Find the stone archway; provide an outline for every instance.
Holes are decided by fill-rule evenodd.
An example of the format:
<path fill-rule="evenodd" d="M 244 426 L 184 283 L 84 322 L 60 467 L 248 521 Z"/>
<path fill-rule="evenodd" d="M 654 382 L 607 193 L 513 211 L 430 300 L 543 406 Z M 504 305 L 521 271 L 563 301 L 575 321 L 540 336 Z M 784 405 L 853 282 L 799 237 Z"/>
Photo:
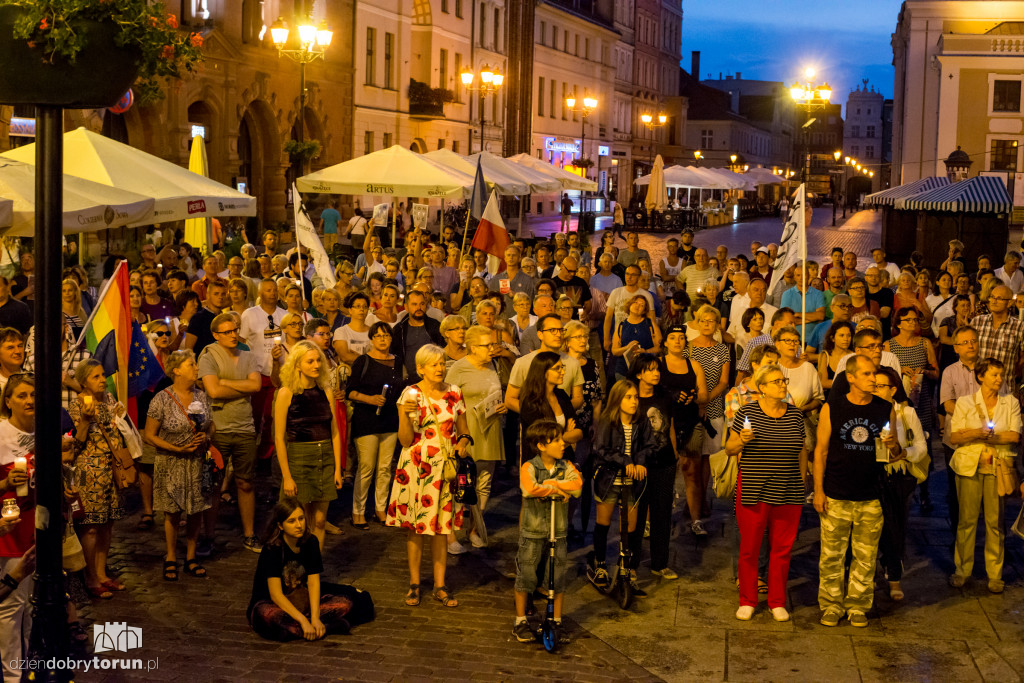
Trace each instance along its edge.
<path fill-rule="evenodd" d="M 426 153 L 428 150 L 426 143 L 422 138 L 415 138 L 410 145 L 410 150 L 417 153 L 422 154 Z"/>
<path fill-rule="evenodd" d="M 266 225 L 285 221 L 285 182 L 282 159 L 282 144 L 272 110 L 266 102 L 260 99 L 252 99 L 244 108 L 240 117 L 238 133 L 238 168 L 236 176 L 239 182 L 246 182 L 246 192 L 257 199 L 257 214 L 261 229 Z"/>

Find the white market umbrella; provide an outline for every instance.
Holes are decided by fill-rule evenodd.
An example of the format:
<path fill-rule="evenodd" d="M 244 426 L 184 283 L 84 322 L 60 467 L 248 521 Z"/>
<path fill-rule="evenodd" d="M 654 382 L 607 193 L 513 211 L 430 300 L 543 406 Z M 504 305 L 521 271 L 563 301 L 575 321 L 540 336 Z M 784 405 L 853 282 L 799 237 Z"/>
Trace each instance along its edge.
<path fill-rule="evenodd" d="M 753 189 L 747 180 L 740 175 L 726 169 L 718 168 L 713 168 L 695 167 L 695 171 L 703 174 L 711 179 L 718 179 L 721 183 L 717 189 L 742 190 Z"/>
<path fill-rule="evenodd" d="M 598 187 L 597 183 L 571 173 L 551 164 L 545 162 L 526 153 L 521 153 L 508 158 L 507 160 L 515 163 L 541 172 L 560 182 L 561 190 L 597 191 Z"/>
<path fill-rule="evenodd" d="M 469 195 L 473 185 L 474 177 L 409 150 L 399 145 L 394 146 L 352 159 L 298 178 L 296 184 L 299 192 L 329 194 L 403 196 L 441 198 L 463 198 Z"/>
<path fill-rule="evenodd" d="M 13 213 L 13 203 L 11 200 L 0 198 L 0 229 L 11 225 Z"/>
<path fill-rule="evenodd" d="M 84 128 L 64 133 L 64 174 L 112 187 L 155 199 L 153 211 L 140 225 L 214 216 L 254 216 L 257 210 L 255 198 L 153 155 Z M 35 160 L 35 143 L 6 152 L 3 156 L 28 163 Z"/>
<path fill-rule="evenodd" d="M 484 179 L 488 186 L 500 195 L 520 195 L 528 193 L 530 189 L 529 185 L 524 180 L 501 169 L 482 163 L 482 170 Z M 476 160 L 465 157 L 446 148 L 428 152 L 424 156 L 447 167 L 474 177 L 476 172 Z"/>
<path fill-rule="evenodd" d="M 780 183 L 784 182 L 784 178 L 776 174 L 765 168 L 758 167 L 750 169 L 742 175 L 756 185 L 763 185 Z"/>
<path fill-rule="evenodd" d="M 153 198 L 65 174 L 63 178 L 63 204 L 62 229 L 65 234 L 72 233 L 89 232 L 135 224 L 142 224 L 151 219 L 154 205 Z M 12 201 L 11 227 L 2 231 L 4 236 L 29 237 L 35 234 L 35 194 L 36 170 L 34 165 L 0 156 L 0 196 Z"/>
<path fill-rule="evenodd" d="M 668 201 L 663 159 L 659 153 L 655 158 L 650 176 L 649 188 L 645 200 L 645 208 L 649 211 L 662 211 L 667 207 Z"/>
<path fill-rule="evenodd" d="M 547 174 L 528 166 L 522 165 L 486 151 L 469 156 L 469 161 L 475 167 L 478 158 L 485 176 L 490 172 L 502 172 L 518 178 L 527 185 L 527 189 L 519 194 L 532 193 L 542 194 L 558 192 L 562 189 L 562 181 L 551 175 Z"/>
<path fill-rule="evenodd" d="M 681 187 L 707 189 L 723 189 L 721 181 L 709 178 L 705 175 L 694 172 L 693 167 L 672 166 L 664 169 L 664 176 L 666 187 Z M 639 177 L 633 182 L 637 185 L 646 185 L 650 183 L 650 174 Z"/>

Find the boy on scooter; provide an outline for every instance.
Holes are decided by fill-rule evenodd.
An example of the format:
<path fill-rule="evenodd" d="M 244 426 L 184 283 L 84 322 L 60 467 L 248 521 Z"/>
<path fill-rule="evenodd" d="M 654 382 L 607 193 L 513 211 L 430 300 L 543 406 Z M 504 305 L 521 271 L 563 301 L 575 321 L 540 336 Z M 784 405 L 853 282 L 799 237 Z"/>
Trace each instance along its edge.
<path fill-rule="evenodd" d="M 578 471 L 572 463 L 563 459 L 563 427 L 553 420 L 544 419 L 534 422 L 526 431 L 523 451 L 534 456 L 520 468 L 520 483 L 523 497 L 515 588 L 515 600 L 516 616 L 513 633 L 519 642 L 530 642 L 536 640 L 536 636 L 526 617 L 527 598 L 538 587 L 537 568 L 546 547 L 551 527 L 552 507 L 555 517 L 554 617 L 556 625 L 560 625 L 567 559 L 568 501 L 570 497 L 579 497 L 582 489 L 582 480 Z M 560 498 L 553 506 L 545 499 Z"/>

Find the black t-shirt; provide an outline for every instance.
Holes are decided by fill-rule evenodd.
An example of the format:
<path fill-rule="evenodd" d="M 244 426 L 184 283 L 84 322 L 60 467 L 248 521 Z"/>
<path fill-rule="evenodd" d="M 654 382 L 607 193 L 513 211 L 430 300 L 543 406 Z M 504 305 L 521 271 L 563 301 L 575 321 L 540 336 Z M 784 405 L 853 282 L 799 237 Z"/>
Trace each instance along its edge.
<path fill-rule="evenodd" d="M 659 387 L 655 387 L 653 396 L 639 398 L 639 410 L 641 414 L 646 416 L 650 423 L 654 448 L 652 455 L 647 460 L 647 466 L 653 469 L 661 469 L 675 466 L 675 454 L 671 443 L 669 430 L 673 408 L 666 392 Z"/>
<path fill-rule="evenodd" d="M 386 402 L 377 413 L 379 407 L 358 401 L 352 401 L 353 414 L 348 428 L 354 438 L 374 434 L 387 434 L 397 432 L 398 426 L 398 419 L 396 402 L 402 387 L 402 378 L 401 369 L 393 358 L 390 365 L 362 354 L 353 364 L 347 390 L 370 396 L 381 395 L 384 386 L 388 384 L 388 390 L 385 394 Z"/>
<path fill-rule="evenodd" d="M 252 610 L 258 602 L 271 600 L 268 583 L 269 578 L 281 578 L 283 594 L 287 597 L 297 589 L 306 588 L 309 575 L 320 575 L 323 571 L 322 556 L 317 538 L 311 534 L 299 542 L 298 553 L 293 552 L 282 538 L 278 543 L 265 545 L 260 553 L 253 582 L 252 595 L 247 611 L 247 618 L 251 621 Z"/>
<path fill-rule="evenodd" d="M 0 326 L 5 327 L 12 327 L 20 332 L 26 336 L 33 325 L 33 315 L 31 310 L 28 305 L 23 302 L 10 298 L 7 302 L 0 307 Z"/>
<path fill-rule="evenodd" d="M 558 295 L 565 294 L 573 301 L 573 317 L 578 319 L 578 314 L 575 308 L 584 306 L 592 297 L 589 287 L 586 281 L 579 277 L 574 275 L 567 281 L 558 276 L 554 278 L 556 290 L 556 300 Z"/>
<path fill-rule="evenodd" d="M 697 248 L 693 246 L 687 247 L 681 245 L 676 252 L 682 261 L 681 268 L 685 268 L 686 266 L 695 264 L 695 253 Z"/>
<path fill-rule="evenodd" d="M 875 438 L 879 437 L 884 426 L 888 421 L 892 410 L 891 403 L 873 395 L 869 404 L 861 405 L 852 404 L 845 394 L 836 396 L 830 403 L 831 434 L 824 477 L 824 492 L 830 498 L 849 501 L 865 501 L 879 498 L 879 482 L 883 466 L 875 460 Z"/>
<path fill-rule="evenodd" d="M 867 300 L 877 302 L 880 309 L 887 307 L 891 309 L 894 304 L 894 291 L 887 287 L 882 287 L 878 292 L 872 293 L 869 290 L 866 295 Z M 888 340 L 891 335 L 891 315 L 889 316 L 880 316 L 881 321 L 883 338 Z"/>
<path fill-rule="evenodd" d="M 196 339 L 193 350 L 197 358 L 202 351 L 209 345 L 215 342 L 211 328 L 211 324 L 218 314 L 210 311 L 205 306 L 196 312 L 189 322 L 188 329 L 188 333 L 195 335 Z"/>

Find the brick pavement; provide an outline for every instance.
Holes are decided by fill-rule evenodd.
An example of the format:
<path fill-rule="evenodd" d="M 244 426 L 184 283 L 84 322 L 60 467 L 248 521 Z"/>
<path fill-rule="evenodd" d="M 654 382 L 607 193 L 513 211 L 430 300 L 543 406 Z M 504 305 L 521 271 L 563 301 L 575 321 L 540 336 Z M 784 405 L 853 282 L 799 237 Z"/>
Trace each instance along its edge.
<path fill-rule="evenodd" d="M 348 527 L 348 489 L 338 510 L 343 511 L 345 536 L 327 538 L 325 578 L 350 583 L 372 592 L 378 618 L 346 637 L 333 636 L 317 643 L 272 643 L 251 634 L 244 617 L 257 556 L 241 548 L 230 507 L 222 514 L 219 542 L 226 545 L 206 565 L 211 576 L 198 580 L 183 573 L 177 584 L 161 580 L 162 533 L 134 531 L 137 515 L 117 524 L 112 559 L 129 590 L 108 601 L 96 601 L 82 612 L 87 622 L 123 621 L 144 629 L 144 646 L 137 656 L 159 659 L 159 670 L 144 674 L 78 675 L 77 681 L 195 680 L 244 681 L 585 680 L 848 680 L 1019 680 L 1024 673 L 1024 544 L 1014 536 L 1007 537 L 1006 592 L 996 597 L 985 592 L 980 559 L 975 579 L 962 590 L 949 589 L 945 581 L 952 564 L 948 546 L 952 539 L 941 504 L 944 471 L 932 478 L 936 512 L 923 518 L 915 504 L 910 525 L 904 603 L 892 603 L 880 583 L 869 629 L 826 629 L 817 625 L 817 520 L 812 510 L 806 508 L 794 554 L 790 585 L 793 622 L 777 625 L 761 610 L 750 623 L 733 619 L 736 604 L 730 557 L 734 531 L 728 504 L 714 500 L 709 545 L 698 544 L 687 529 L 673 540 L 670 562 L 682 575 L 677 582 L 653 580 L 644 562 L 639 575 L 650 596 L 625 613 L 590 587 L 582 573 L 586 548 L 571 548 L 565 616 L 574 641 L 552 657 L 538 645 L 522 645 L 511 639 L 511 573 L 515 551 L 518 496 L 507 480 L 498 480 L 494 510 L 488 512 L 492 548 L 449 559 L 449 582 L 462 604 L 448 611 L 426 596 L 419 608 L 406 608 L 401 601 L 407 582 L 402 533 L 375 525 L 368 533 Z M 1007 505 L 1007 517 L 1016 515 L 1020 502 Z M 611 556 L 617 547 L 614 531 L 610 543 Z M 678 509 L 675 522 L 684 526 Z"/>

